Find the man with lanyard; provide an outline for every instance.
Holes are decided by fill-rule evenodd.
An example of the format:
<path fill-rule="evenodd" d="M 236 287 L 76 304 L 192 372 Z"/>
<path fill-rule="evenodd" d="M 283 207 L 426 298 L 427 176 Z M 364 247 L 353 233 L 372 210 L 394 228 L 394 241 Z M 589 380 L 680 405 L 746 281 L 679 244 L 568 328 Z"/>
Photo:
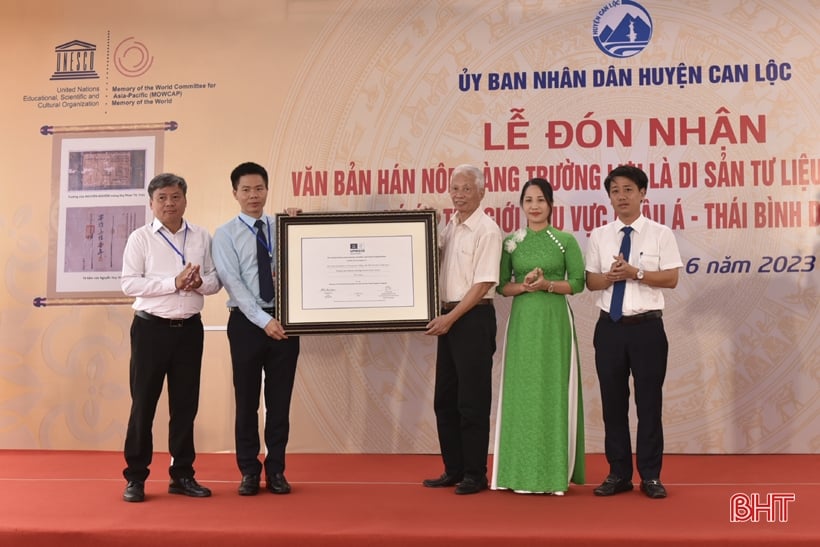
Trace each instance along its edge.
<path fill-rule="evenodd" d="M 439 441 L 445 471 L 440 477 L 423 481 L 424 487 L 433 488 L 455 486 L 455 493 L 460 495 L 477 493 L 488 488 L 487 461 L 489 439 L 493 357 L 496 347 L 496 318 L 493 303 L 494 289 L 499 280 L 502 234 L 497 224 L 480 209 L 485 190 L 483 172 L 474 166 L 460 165 L 452 172 L 449 192 L 456 213 L 440 235 L 441 264 L 440 283 L 443 313 L 428 324 L 425 334 L 438 336 L 434 403 Z"/>
<path fill-rule="evenodd" d="M 608 477 L 593 493 L 598 496 L 608 496 L 632 490 L 633 466 L 628 414 L 629 408 L 629 374 L 633 377 L 638 423 L 636 445 L 636 462 L 641 481 L 641 491 L 650 498 L 665 498 L 667 493 L 660 479 L 663 450 L 662 389 L 667 366 L 668 344 L 662 318 L 664 299 L 662 290 L 676 287 L 682 262 L 672 230 L 643 216 L 641 206 L 648 187 L 647 175 L 635 166 L 619 166 L 609 173 L 604 184 L 617 217 L 615 221 L 597 228 L 591 233 L 586 255 L 586 286 L 593 291 L 600 291 L 596 304 L 601 309 L 593 339 L 605 430 L 605 451 L 610 470 Z"/>
<path fill-rule="evenodd" d="M 255 495 L 259 492 L 261 472 L 264 466 L 267 490 L 275 494 L 289 494 L 291 487 L 284 475 L 286 446 L 289 434 L 289 412 L 300 346 L 298 337 L 288 337 L 275 316 L 272 262 L 274 254 L 273 219 L 264 213 L 268 192 L 268 173 L 261 165 L 248 162 L 239 165 L 230 173 L 233 195 L 240 207 L 240 214 L 216 229 L 213 241 L 214 260 L 219 276 L 229 295 L 227 305 L 230 311 L 227 329 L 231 355 L 236 412 L 235 435 L 237 464 L 242 476 L 238 491 L 243 496 Z M 258 428 L 258 412 L 263 376 L 265 409 L 264 436 L 266 451 L 263 464 L 259 461 L 260 443 Z"/>
<path fill-rule="evenodd" d="M 220 285 L 211 256 L 211 238 L 207 231 L 182 219 L 186 208 L 187 184 L 183 178 L 168 173 L 158 175 L 149 183 L 148 194 L 154 218 L 153 222 L 130 233 L 124 250 L 121 288 L 127 296 L 136 297 L 133 306 L 135 313 L 131 328 L 130 387 L 132 402 L 124 449 L 127 466 L 123 473 L 128 482 L 122 498 L 130 503 L 144 501 L 144 483 L 148 476 L 153 452 L 152 425 L 164 380 L 167 376 L 170 423 L 168 444 L 171 457 L 169 493 L 208 498 L 212 493 L 194 480 L 194 421 L 198 408 L 204 335 L 200 314 L 204 304 L 204 296 L 218 292 Z"/>

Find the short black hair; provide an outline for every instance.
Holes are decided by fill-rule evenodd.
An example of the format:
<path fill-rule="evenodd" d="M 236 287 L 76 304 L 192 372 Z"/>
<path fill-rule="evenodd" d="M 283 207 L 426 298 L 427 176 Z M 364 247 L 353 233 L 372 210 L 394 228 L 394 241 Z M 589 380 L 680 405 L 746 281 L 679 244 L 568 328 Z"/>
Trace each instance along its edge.
<path fill-rule="evenodd" d="M 265 168 L 258 164 L 251 162 L 246 162 L 237 166 L 231 173 L 230 177 L 233 189 L 236 190 L 241 177 L 247 175 L 260 175 L 264 182 L 266 190 L 268 187 L 268 174 Z"/>
<path fill-rule="evenodd" d="M 648 177 L 644 171 L 637 167 L 629 165 L 621 165 L 612 170 L 605 179 L 604 185 L 608 195 L 610 192 L 610 186 L 613 179 L 620 176 L 628 179 L 634 182 L 638 186 L 639 190 L 648 188 Z"/>
<path fill-rule="evenodd" d="M 174 186 L 178 186 L 182 191 L 183 195 L 187 195 L 187 184 L 183 177 L 170 173 L 162 173 L 155 176 L 150 182 L 148 186 L 148 192 L 149 198 L 153 198 L 153 193 L 158 189 Z"/>

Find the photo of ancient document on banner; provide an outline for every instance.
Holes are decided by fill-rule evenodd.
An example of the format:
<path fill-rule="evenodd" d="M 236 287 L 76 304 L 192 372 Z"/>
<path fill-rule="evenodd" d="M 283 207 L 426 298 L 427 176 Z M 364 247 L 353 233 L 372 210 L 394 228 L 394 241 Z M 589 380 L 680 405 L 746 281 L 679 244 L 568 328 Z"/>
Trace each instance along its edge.
<path fill-rule="evenodd" d="M 152 136 L 95 136 L 91 137 L 62 138 L 59 143 L 58 169 L 59 175 L 59 212 L 56 237 L 55 286 L 57 293 L 90 294 L 97 296 L 121 295 L 120 280 L 124 247 L 130 233 L 150 220 L 147 192 L 147 186 L 156 169 L 156 138 Z"/>
<path fill-rule="evenodd" d="M 118 276 L 122 270 L 123 254 L 128 235 L 138 227 L 145 224 L 145 206 L 71 207 L 66 209 L 65 252 L 64 273 L 112 273 Z"/>
<path fill-rule="evenodd" d="M 143 188 L 145 180 L 145 162 L 146 150 L 106 150 L 104 151 L 81 151 L 69 152 L 68 187 L 69 191 L 125 189 L 136 189 Z"/>

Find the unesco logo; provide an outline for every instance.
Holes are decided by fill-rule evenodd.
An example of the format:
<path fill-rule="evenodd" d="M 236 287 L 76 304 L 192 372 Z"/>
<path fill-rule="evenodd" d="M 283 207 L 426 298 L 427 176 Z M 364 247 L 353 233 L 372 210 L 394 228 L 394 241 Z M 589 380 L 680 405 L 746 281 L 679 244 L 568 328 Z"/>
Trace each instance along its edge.
<path fill-rule="evenodd" d="M 79 40 L 73 40 L 55 47 L 56 61 L 56 68 L 49 80 L 95 79 L 100 78 L 95 69 L 96 45 Z"/>
<path fill-rule="evenodd" d="M 648 45 L 652 35 L 653 27 L 651 17 L 644 7 L 631 0 L 612 0 L 600 8 L 593 20 L 592 34 L 595 42 L 599 49 L 609 56 L 617 58 L 628 58 L 641 52 Z"/>

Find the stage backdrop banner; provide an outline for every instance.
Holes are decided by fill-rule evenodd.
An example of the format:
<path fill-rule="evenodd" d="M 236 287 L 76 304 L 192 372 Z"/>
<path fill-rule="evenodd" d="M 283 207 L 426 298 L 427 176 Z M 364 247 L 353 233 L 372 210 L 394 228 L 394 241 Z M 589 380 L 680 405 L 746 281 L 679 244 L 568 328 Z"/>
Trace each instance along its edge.
<path fill-rule="evenodd" d="M 147 220 L 145 184 L 158 169 L 183 175 L 189 183 L 187 219 L 212 230 L 238 213 L 228 174 L 239 162 L 256 161 L 270 170 L 269 214 L 295 206 L 311 213 L 436 208 L 445 222 L 454 214 L 447 190 L 450 171 L 460 163 L 473 163 L 486 171 L 487 191 L 483 206 L 506 234 L 522 228 L 519 190 L 529 177 L 545 177 L 555 188 L 554 226 L 573 234 L 585 250 L 592 229 L 615 219 L 602 180 L 617 164 L 638 164 L 650 177 L 643 214 L 674 229 L 684 261 L 677 289 L 667 291 L 664 320 L 671 345 L 664 401 L 666 451 L 684 453 L 816 452 L 820 450 L 818 229 L 820 225 L 819 50 L 818 1 L 656 1 L 348 0 L 232 0 L 122 3 L 76 0 L 68 11 L 56 0 L 31 4 L 16 0 L 0 6 L 0 35 L 9 74 L 0 90 L 0 159 L 7 177 L 0 212 L 0 257 L 4 268 L 0 294 L 0 448 L 121 449 L 127 420 L 130 307 L 117 300 L 119 252 L 126 235 Z M 304 452 L 438 452 L 432 403 L 436 341 L 420 332 L 303 335 L 292 413 L 290 450 Z M 198 451 L 233 451 L 233 400 L 223 292 L 205 300 L 206 341 L 196 438 Z M 603 428 L 591 337 L 598 314 L 593 293 L 570 296 L 580 342 L 588 452 L 603 452 Z M 154 429 L 157 450 L 166 449 L 167 413 L 163 397 Z M 81 298 L 54 303 L 81 304 L 88 293 L 108 297 L 92 306 L 49 306 L 42 296 Z M 500 296 L 497 305 L 501 348 L 511 301 Z M 147 130 L 86 132 L 80 128 L 130 128 Z"/>

